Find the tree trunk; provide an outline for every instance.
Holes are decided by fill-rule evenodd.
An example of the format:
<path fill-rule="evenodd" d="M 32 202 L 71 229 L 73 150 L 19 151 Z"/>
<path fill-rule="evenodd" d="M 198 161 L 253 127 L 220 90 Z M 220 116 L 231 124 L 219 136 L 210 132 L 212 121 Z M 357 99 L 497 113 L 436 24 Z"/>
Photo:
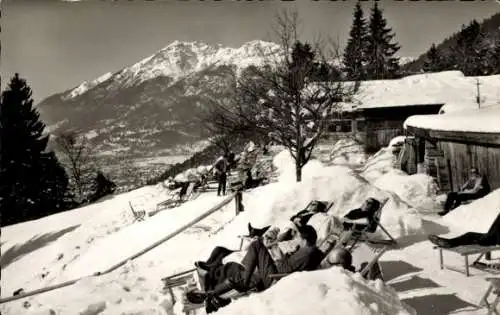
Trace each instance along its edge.
<path fill-rule="evenodd" d="M 302 167 L 301 167 L 299 162 L 297 159 L 295 164 L 296 170 L 296 182 L 301 182 L 302 172 Z"/>

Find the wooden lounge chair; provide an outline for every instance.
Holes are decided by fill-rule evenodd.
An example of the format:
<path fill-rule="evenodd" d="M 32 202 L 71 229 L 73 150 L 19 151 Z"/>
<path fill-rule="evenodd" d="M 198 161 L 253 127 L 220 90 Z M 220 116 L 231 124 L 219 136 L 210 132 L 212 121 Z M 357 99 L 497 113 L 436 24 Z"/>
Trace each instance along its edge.
<path fill-rule="evenodd" d="M 136 222 L 137 221 L 143 221 L 145 217 L 146 213 L 144 210 L 136 211 L 134 209 L 131 202 L 129 200 L 129 205 L 132 212 L 134 216 Z"/>
<path fill-rule="evenodd" d="M 362 241 L 366 241 L 372 243 L 394 245 L 398 243 L 393 236 L 387 231 L 380 221 L 382 210 L 387 200 L 383 203 L 381 203 L 379 209 L 375 213 L 372 220 L 364 219 L 355 220 L 343 219 L 343 222 L 352 224 L 353 238 L 355 242 Z M 382 231 L 388 238 L 387 240 L 376 240 L 371 238 L 368 234 L 373 233 L 378 229 L 379 227 Z M 356 227 L 358 224 L 367 226 L 365 228 L 359 231 Z"/>
<path fill-rule="evenodd" d="M 464 245 L 451 248 L 446 248 L 435 246 L 432 248 L 439 250 L 439 260 L 441 269 L 446 269 L 455 271 L 465 273 L 466 277 L 470 275 L 470 267 L 473 267 L 477 269 L 480 269 L 494 273 L 500 272 L 492 263 L 491 265 L 480 262 L 480 259 L 484 257 L 485 255 L 494 251 L 500 251 L 500 245 L 489 246 L 473 245 Z M 453 266 L 448 265 L 444 264 L 443 251 L 448 251 L 456 253 L 464 257 L 465 269 L 459 269 Z M 469 264 L 469 255 L 478 255 L 478 257 L 474 260 L 472 264 Z"/>
<path fill-rule="evenodd" d="M 500 301 L 500 278 L 496 277 L 497 278 L 485 278 L 489 282 L 489 286 L 486 292 L 483 296 L 480 302 L 479 306 L 484 307 L 488 309 L 487 315 L 491 315 L 493 314 L 500 315 L 497 309 Z M 493 301 L 489 303 L 488 299 L 493 296 Z"/>

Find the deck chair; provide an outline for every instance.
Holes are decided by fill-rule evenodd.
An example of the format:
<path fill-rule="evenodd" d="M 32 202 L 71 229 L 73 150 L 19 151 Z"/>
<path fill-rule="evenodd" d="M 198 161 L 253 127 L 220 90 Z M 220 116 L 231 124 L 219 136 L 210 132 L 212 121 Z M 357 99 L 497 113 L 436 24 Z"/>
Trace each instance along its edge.
<path fill-rule="evenodd" d="M 131 202 L 129 200 L 129 205 L 132 212 L 134 216 L 134 221 L 143 221 L 145 219 L 146 211 L 142 210 L 138 211 L 135 211 L 133 207 Z"/>
<path fill-rule="evenodd" d="M 165 208 L 171 208 L 179 206 L 179 205 L 188 200 L 192 197 L 193 192 L 195 183 L 194 182 L 190 182 L 186 189 L 181 188 L 181 189 L 178 194 L 174 196 L 174 197 L 164 201 L 157 204 L 157 210 L 159 210 Z"/>
<path fill-rule="evenodd" d="M 500 315 L 497 308 L 500 302 L 500 278 L 496 277 L 497 278 L 485 278 L 489 282 L 489 286 L 486 292 L 481 299 L 479 306 L 482 307 L 486 307 L 488 310 L 487 315 L 491 315 L 493 314 Z M 490 297 L 494 298 L 492 302 L 487 301 Z"/>
<path fill-rule="evenodd" d="M 385 202 L 381 203 L 379 209 L 375 213 L 371 221 L 364 219 L 354 220 L 344 219 L 341 221 L 352 224 L 353 236 L 354 242 L 364 241 L 372 243 L 394 245 L 398 243 L 393 236 L 389 233 L 381 223 L 380 220 L 383 208 L 387 200 Z M 379 227 L 382 231 L 388 238 L 387 240 L 375 240 L 369 237 L 368 233 L 374 233 L 377 229 Z M 366 225 L 366 227 L 361 230 L 357 230 L 357 225 Z"/>
<path fill-rule="evenodd" d="M 489 263 L 481 262 L 482 257 L 486 257 L 486 260 L 491 260 L 491 252 L 496 251 L 500 251 L 500 245 L 496 245 L 484 246 L 476 244 L 470 245 L 463 245 L 450 248 L 444 248 L 436 245 L 432 248 L 439 250 L 439 255 L 440 269 L 446 269 L 463 273 L 468 277 L 470 274 L 470 267 L 471 267 L 492 273 L 500 273 L 500 263 Z M 444 262 L 443 251 L 453 252 L 460 255 L 464 258 L 465 268 L 463 269 L 459 269 L 453 266 L 445 265 Z M 487 233 L 488 237 L 498 238 L 498 229 L 500 229 L 500 212 L 499 214 L 491 225 L 489 230 Z M 478 255 L 471 265 L 469 263 L 469 255 Z"/>
<path fill-rule="evenodd" d="M 464 245 L 451 248 L 445 248 L 437 246 L 433 246 L 433 249 L 439 250 L 439 257 L 440 269 L 446 269 L 459 272 L 464 273 L 467 277 L 470 276 L 470 267 L 472 267 L 492 273 L 500 273 L 500 266 L 497 264 L 487 264 L 480 261 L 484 256 L 494 251 L 500 251 L 500 245 L 489 246 L 473 245 Z M 453 266 L 447 265 L 444 262 L 444 258 L 443 251 L 448 251 L 456 253 L 460 255 L 464 258 L 464 269 L 460 269 Z M 469 255 L 478 255 L 476 259 L 469 265 Z"/>

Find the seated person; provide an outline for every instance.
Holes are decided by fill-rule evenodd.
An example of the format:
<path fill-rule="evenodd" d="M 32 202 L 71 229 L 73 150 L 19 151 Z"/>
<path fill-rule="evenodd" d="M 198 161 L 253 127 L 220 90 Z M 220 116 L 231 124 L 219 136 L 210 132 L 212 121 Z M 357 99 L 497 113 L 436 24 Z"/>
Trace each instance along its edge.
<path fill-rule="evenodd" d="M 367 219 L 367 223 L 356 223 L 355 225 L 351 222 L 343 222 L 343 226 L 344 230 L 349 230 L 353 228 L 357 231 L 361 231 L 367 228 L 373 220 L 376 213 L 380 208 L 381 204 L 377 199 L 371 198 L 367 198 L 360 208 L 354 209 L 347 213 L 344 217 L 344 219 L 351 220 Z"/>
<path fill-rule="evenodd" d="M 221 278 L 216 279 L 217 284 L 214 288 L 203 292 L 196 291 L 191 291 L 186 294 L 187 299 L 192 303 L 198 304 L 228 292 L 233 289 L 235 289 L 240 292 L 247 292 L 252 289 L 259 291 L 265 290 L 271 286 L 274 280 L 270 275 L 278 273 L 290 273 L 298 271 L 313 270 L 318 267 L 324 255 L 316 246 L 317 235 L 315 229 L 307 225 L 299 229 L 299 234 L 301 242 L 300 248 L 292 254 L 273 259 L 268 249 L 264 244 L 261 238 L 254 240 L 250 245 L 246 254 L 240 264 L 236 263 L 228 263 L 219 268 L 223 270 L 219 274 Z"/>
<path fill-rule="evenodd" d="M 315 214 L 319 213 L 323 213 L 327 211 L 327 207 L 326 203 L 316 200 L 312 200 L 305 209 L 300 211 L 291 217 L 290 220 L 293 224 L 290 224 L 278 237 L 278 242 L 287 241 L 293 239 L 297 234 L 299 228 L 306 225 L 311 217 Z"/>
<path fill-rule="evenodd" d="M 482 233 L 469 232 L 461 235 L 457 237 L 448 239 L 440 237 L 436 235 L 429 235 L 428 237 L 431 242 L 440 247 L 447 248 L 451 248 L 464 245 L 472 245 L 489 246 L 500 245 L 500 214 L 493 223 L 489 230 L 486 234 Z"/>
<path fill-rule="evenodd" d="M 442 216 L 446 214 L 452 210 L 460 206 L 462 202 L 481 198 L 488 194 L 490 191 L 489 183 L 484 175 L 480 175 L 477 168 L 471 168 L 471 174 L 470 179 L 462 186 L 459 192 L 451 192 L 447 194 L 447 197 L 445 202 L 443 211 L 437 213 Z"/>

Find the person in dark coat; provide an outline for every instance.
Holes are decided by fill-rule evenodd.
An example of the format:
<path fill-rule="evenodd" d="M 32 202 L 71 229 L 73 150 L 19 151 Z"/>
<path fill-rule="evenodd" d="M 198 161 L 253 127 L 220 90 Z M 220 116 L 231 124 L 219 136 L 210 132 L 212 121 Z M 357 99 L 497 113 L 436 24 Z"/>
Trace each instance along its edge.
<path fill-rule="evenodd" d="M 225 154 L 222 156 L 215 162 L 214 167 L 218 184 L 217 196 L 224 195 L 226 194 L 226 185 L 227 179 L 228 165 L 227 154 Z"/>
<path fill-rule="evenodd" d="M 347 213 L 344 217 L 344 219 L 352 220 L 367 219 L 367 224 L 360 223 L 356 223 L 355 225 L 351 222 L 343 222 L 343 226 L 344 230 L 349 230 L 353 228 L 357 231 L 362 231 L 366 229 L 370 224 L 373 220 L 377 212 L 380 208 L 381 204 L 377 199 L 373 198 L 367 198 L 360 208 L 354 209 Z"/>
<path fill-rule="evenodd" d="M 452 210 L 460 206 L 462 202 L 481 198 L 488 194 L 490 190 L 489 184 L 486 177 L 480 174 L 477 168 L 472 168 L 470 174 L 471 174 L 469 179 L 461 188 L 459 192 L 451 192 L 447 194 L 447 197 L 445 202 L 443 211 L 437 213 L 442 216 L 446 214 Z"/>
<path fill-rule="evenodd" d="M 457 237 L 453 238 L 443 238 L 436 235 L 429 235 L 428 237 L 430 241 L 440 247 L 447 248 L 451 248 L 464 245 L 474 245 L 487 246 L 500 245 L 500 214 L 493 223 L 488 232 L 484 234 L 485 233 L 468 232 Z"/>

